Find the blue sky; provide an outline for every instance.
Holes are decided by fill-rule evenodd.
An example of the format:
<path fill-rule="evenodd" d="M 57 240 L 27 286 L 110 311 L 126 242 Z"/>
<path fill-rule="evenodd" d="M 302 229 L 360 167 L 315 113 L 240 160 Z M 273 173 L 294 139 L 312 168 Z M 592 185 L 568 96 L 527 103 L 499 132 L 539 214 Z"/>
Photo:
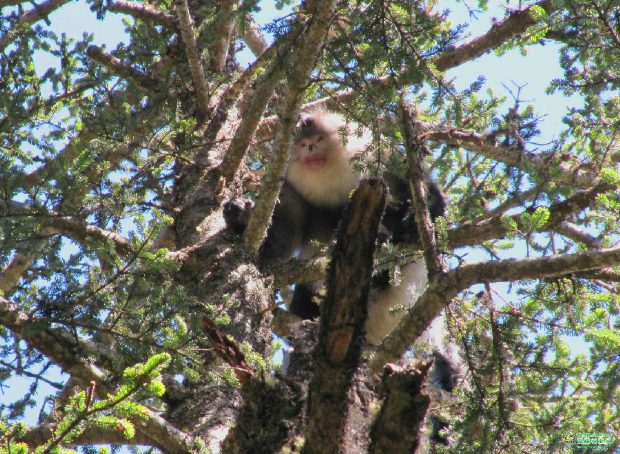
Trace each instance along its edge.
<path fill-rule="evenodd" d="M 500 58 L 491 53 L 447 72 L 447 79 L 455 79 L 456 87 L 463 88 L 470 85 L 482 72 L 486 78 L 486 86 L 491 87 L 497 94 L 509 96 L 508 90 L 501 84 L 505 84 L 510 88 L 523 85 L 521 97 L 525 101 L 536 105 L 540 114 L 546 115 L 541 126 L 542 133 L 541 142 L 550 141 L 559 134 L 562 128 L 561 120 L 568 106 L 581 104 L 579 98 L 568 99 L 559 94 L 551 96 L 545 94 L 545 89 L 551 80 L 561 76 L 556 45 L 550 43 L 545 46 L 535 46 L 527 57 L 521 56 L 516 50 Z M 106 45 L 109 51 L 125 38 L 124 33 L 123 15 L 108 13 L 103 21 L 98 21 L 84 1 L 73 1 L 49 16 L 53 29 L 57 34 L 64 33 L 79 40 L 85 31 L 95 35 L 95 45 Z M 470 23 L 469 33 L 474 37 L 490 28 L 492 17 L 502 19 L 503 12 L 498 1 L 493 2 L 494 8 L 488 13 L 480 14 L 480 20 L 471 22 L 464 4 L 453 0 L 441 0 L 440 9 L 449 8 L 454 12 L 451 16 L 454 23 Z M 283 14 L 275 9 L 275 2 L 262 1 L 263 11 L 255 17 L 259 25 L 266 25 L 272 18 Z M 30 385 L 30 380 L 17 377 L 8 384 L 12 387 L 3 390 L 4 396 L 0 393 L 0 401 L 22 392 Z M 48 55 L 40 53 L 36 57 L 37 68 L 42 75 L 48 67 L 59 64 Z M 35 423 L 39 408 L 29 412 L 27 423 Z M 43 384 L 39 396 L 55 391 Z"/>

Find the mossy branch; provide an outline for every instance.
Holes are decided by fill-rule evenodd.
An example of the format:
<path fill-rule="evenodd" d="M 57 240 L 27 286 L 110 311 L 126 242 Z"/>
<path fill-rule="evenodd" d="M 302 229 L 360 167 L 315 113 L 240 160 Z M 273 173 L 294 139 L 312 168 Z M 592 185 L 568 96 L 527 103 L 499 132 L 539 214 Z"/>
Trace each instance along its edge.
<path fill-rule="evenodd" d="M 244 246 L 251 255 L 256 254 L 265 236 L 283 181 L 289 158 L 289 153 L 300 108 L 305 91 L 308 86 L 311 73 L 315 66 L 333 17 L 336 1 L 332 0 L 318 0 L 314 12 L 310 18 L 306 34 L 302 34 L 303 40 L 297 61 L 290 77 L 288 89 L 281 113 L 275 138 L 273 159 L 270 163 L 269 171 L 263 181 L 263 186 L 253 214 L 243 237 Z"/>
<path fill-rule="evenodd" d="M 195 31 L 192 22 L 188 5 L 187 0 L 175 0 L 175 3 L 181 36 L 185 46 L 186 54 L 194 83 L 199 118 L 202 122 L 207 118 L 209 107 L 209 90 L 206 82 L 204 69 L 202 65 L 198 51 Z"/>

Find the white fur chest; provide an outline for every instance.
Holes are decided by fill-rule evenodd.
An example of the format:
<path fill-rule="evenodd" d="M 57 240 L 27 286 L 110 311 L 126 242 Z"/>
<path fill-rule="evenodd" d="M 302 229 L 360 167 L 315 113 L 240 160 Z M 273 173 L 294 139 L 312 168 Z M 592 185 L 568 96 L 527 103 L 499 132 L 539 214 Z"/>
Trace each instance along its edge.
<path fill-rule="evenodd" d="M 348 202 L 350 192 L 358 186 L 362 176 L 358 173 L 353 171 L 349 162 L 348 157 L 342 156 L 329 163 L 318 171 L 305 171 L 300 163 L 294 162 L 289 165 L 286 179 L 300 194 L 307 201 L 319 207 L 334 208 L 344 205 Z"/>

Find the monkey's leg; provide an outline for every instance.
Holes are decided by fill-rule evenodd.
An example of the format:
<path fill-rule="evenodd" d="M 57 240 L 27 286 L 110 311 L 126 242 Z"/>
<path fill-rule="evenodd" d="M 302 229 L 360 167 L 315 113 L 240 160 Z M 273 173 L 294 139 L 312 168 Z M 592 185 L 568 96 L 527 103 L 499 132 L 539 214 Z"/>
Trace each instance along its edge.
<path fill-rule="evenodd" d="M 312 319 L 317 318 L 320 314 L 320 310 L 319 306 L 315 300 L 319 291 L 322 286 L 322 281 L 311 283 L 296 284 L 292 299 L 288 309 L 292 313 L 304 319 Z"/>

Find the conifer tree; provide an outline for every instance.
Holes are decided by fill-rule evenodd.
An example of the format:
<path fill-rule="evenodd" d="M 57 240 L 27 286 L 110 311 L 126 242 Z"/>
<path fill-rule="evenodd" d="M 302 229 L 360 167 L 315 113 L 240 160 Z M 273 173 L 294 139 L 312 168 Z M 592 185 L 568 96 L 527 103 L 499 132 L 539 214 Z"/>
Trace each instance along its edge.
<path fill-rule="evenodd" d="M 0 0 L 0 392 L 0 453 L 108 452 L 110 445 L 161 453 L 407 453 L 411 452 L 534 453 L 581 449 L 576 443 L 600 444 L 609 453 L 620 449 L 619 219 L 620 105 L 620 0 L 561 0 L 511 1 L 486 31 L 470 35 L 465 25 L 453 24 L 436 0 L 337 1 L 329 0 L 280 1 L 277 6 L 292 11 L 260 29 L 253 16 L 270 5 L 252 0 L 88 1 L 96 18 L 125 17 L 126 33 L 119 44 L 96 45 L 88 29 L 79 41 L 55 32 L 54 24 L 65 13 L 68 0 Z M 334 246 L 317 259 L 262 266 L 256 257 L 278 198 L 299 113 L 319 107 L 337 111 L 372 133 L 373 141 L 359 166 L 372 177 L 385 168 L 403 175 L 424 164 L 449 199 L 447 215 L 434 224 L 420 224 L 421 243 L 376 248 L 374 270 L 389 270 L 396 280 L 402 263 L 425 259 L 430 276 L 427 291 L 377 350 L 360 347 L 363 319 L 335 320 L 337 309 L 367 303 L 348 296 L 372 278 L 365 261 L 372 252 L 384 194 L 381 185 L 366 182 L 354 193 Z M 579 105 L 561 109 L 561 129 L 544 130 L 545 97 L 531 101 L 526 89 L 503 81 L 512 97 L 485 90 L 483 56 L 495 52 L 497 65 L 518 52 L 525 54 L 543 45 L 556 54 L 564 75 L 548 82 L 547 92 L 574 96 Z M 415 339 L 441 311 L 445 311 L 447 340 L 460 348 L 463 364 L 459 387 L 439 401 L 430 394 L 427 359 L 402 362 Z M 322 321 L 300 321 L 277 305 L 292 284 L 322 279 L 329 281 Z M 244 196 L 257 202 L 247 230 L 240 236 L 225 227 L 221 207 L 227 199 Z M 447 445 L 428 440 L 427 413 L 441 419 Z M 293 344 L 285 372 L 273 355 L 281 343 L 274 334 Z M 457 70 L 467 65 L 481 75 L 462 90 Z M 487 0 L 465 3 L 473 18 L 488 8 Z M 546 79 L 546 68 L 531 65 L 531 80 Z M 250 65 L 238 63 L 242 48 L 254 54 Z M 38 418 L 21 419 L 28 408 L 39 405 Z M 351 283 L 352 269 L 366 278 Z"/>

